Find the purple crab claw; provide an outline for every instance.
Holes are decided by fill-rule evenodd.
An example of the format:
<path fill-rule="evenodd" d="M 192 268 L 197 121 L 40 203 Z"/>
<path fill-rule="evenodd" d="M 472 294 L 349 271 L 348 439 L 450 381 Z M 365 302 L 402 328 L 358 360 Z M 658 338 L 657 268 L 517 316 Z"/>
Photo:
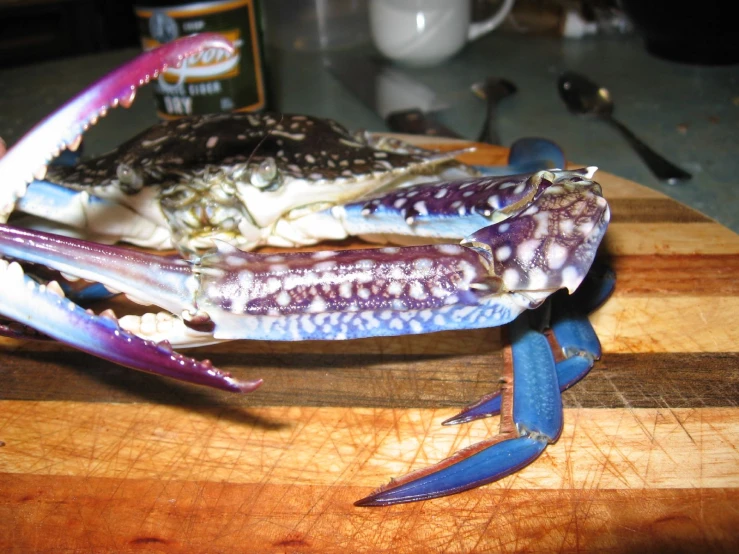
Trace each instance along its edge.
<path fill-rule="evenodd" d="M 548 444 L 557 441 L 562 430 L 563 416 L 560 390 L 554 358 L 546 336 L 530 327 L 530 313 L 524 313 L 511 324 L 513 387 L 505 389 L 504 394 L 513 395 L 512 420 L 515 427 L 509 431 L 503 429 L 500 435 L 472 446 L 437 464 L 393 481 L 355 504 L 359 506 L 380 506 L 429 499 L 456 493 L 496 481 L 517 471 L 533 462 L 544 450 Z M 501 427 L 507 427 L 502 420 Z"/>
<path fill-rule="evenodd" d="M 23 327 L 4 326 L 0 331 L 12 336 L 34 338 L 24 328 L 32 327 L 35 331 L 110 361 L 136 369 L 233 392 L 250 392 L 256 389 L 262 381 L 241 381 L 214 367 L 208 360 L 200 361 L 176 353 L 166 341 L 156 342 L 143 339 L 121 328 L 114 314 L 108 311 L 98 315 L 82 308 L 67 298 L 57 283 L 40 284 L 28 277 L 18 263 L 0 259 L 0 314 L 15 321 Z M 110 265 L 112 273 L 121 273 L 120 279 L 131 278 L 146 279 L 145 272 L 159 266 L 168 277 L 164 280 L 144 280 L 150 287 L 169 288 L 169 295 L 174 306 L 176 295 L 172 289 L 179 286 L 178 277 L 186 280 L 190 275 L 188 265 L 181 260 L 169 262 L 164 258 L 133 251 L 112 248 L 109 252 L 98 251 L 99 265 Z M 3 251 L 6 256 L 17 249 L 19 255 L 24 246 L 33 244 L 40 247 L 35 260 L 40 262 L 46 260 L 46 255 L 62 259 L 69 249 L 64 244 L 65 238 L 38 234 L 1 225 L 11 238 L 3 236 Z M 59 265 L 71 272 L 84 273 L 74 268 L 75 258 Z M 25 255 L 27 260 L 34 256 Z"/>
<path fill-rule="evenodd" d="M 26 188 L 32 178 L 43 179 L 48 163 L 65 149 L 76 150 L 81 142 L 82 133 L 106 114 L 109 108 L 118 106 L 129 107 L 134 99 L 137 88 L 147 83 L 168 67 L 177 66 L 187 57 L 208 48 L 217 48 L 233 52 L 232 44 L 218 34 L 204 34 L 181 38 L 143 54 L 108 75 L 71 100 L 60 109 L 40 122 L 0 158 L 0 174 L 3 180 L 0 190 L 0 222 L 5 222 L 14 208 L 17 200 L 25 194 Z"/>

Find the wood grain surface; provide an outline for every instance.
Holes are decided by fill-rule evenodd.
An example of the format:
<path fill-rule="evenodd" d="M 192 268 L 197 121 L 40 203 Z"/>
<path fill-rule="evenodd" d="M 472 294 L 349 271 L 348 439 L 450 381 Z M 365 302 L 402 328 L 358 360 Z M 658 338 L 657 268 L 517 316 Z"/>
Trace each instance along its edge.
<path fill-rule="evenodd" d="M 591 319 L 603 343 L 604 357 L 587 378 L 564 394 L 565 426 L 561 439 L 528 468 L 494 484 L 456 496 L 387 508 L 354 508 L 353 502 L 393 477 L 438 461 L 456 450 L 497 432 L 498 418 L 446 428 L 439 424 L 467 403 L 496 388 L 504 364 L 500 329 L 342 342 L 282 343 L 240 342 L 192 351 L 245 378 L 265 377 L 265 385 L 255 393 L 240 397 L 126 370 L 55 343 L 4 341 L 0 344 L 0 552 L 557 552 L 739 552 L 739 237 L 703 215 L 635 183 L 599 171 L 598 176 L 614 215 L 599 256 L 615 268 L 619 279 L 615 294 Z M 498 147 L 481 146 L 464 161 L 493 164 L 504 162 L 506 151 Z"/>

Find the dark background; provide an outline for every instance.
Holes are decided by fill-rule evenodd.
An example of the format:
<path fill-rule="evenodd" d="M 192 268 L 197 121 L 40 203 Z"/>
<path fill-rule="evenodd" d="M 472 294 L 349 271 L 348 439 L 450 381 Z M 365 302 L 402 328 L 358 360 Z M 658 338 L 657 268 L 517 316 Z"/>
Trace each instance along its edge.
<path fill-rule="evenodd" d="M 139 46 L 138 30 L 133 5 L 186 4 L 188 0 L 0 0 L 0 67 L 23 65 L 46 60 Z M 739 62 L 739 46 L 736 39 L 735 19 L 731 15 L 735 9 L 733 0 L 703 0 L 698 4 L 684 0 L 518 0 L 508 21 L 517 20 L 519 26 L 538 28 L 543 33 L 555 33 L 548 21 L 553 9 L 576 8 L 587 21 L 597 20 L 594 11 L 613 8 L 626 14 L 646 41 L 648 51 L 660 57 L 686 63 L 705 65 L 735 64 Z M 496 10 L 501 0 L 473 0 L 473 15 L 483 18 L 489 10 Z M 521 29 L 504 24 L 497 33 L 511 31 L 519 33 Z M 295 0 L 297 6 L 303 0 Z"/>
<path fill-rule="evenodd" d="M 0 0 L 0 65 L 5 67 L 30 63 L 43 60 L 135 46 L 139 46 L 138 33 L 133 8 L 134 0 Z"/>
<path fill-rule="evenodd" d="M 0 67 L 24 65 L 47 60 L 139 46 L 138 25 L 133 8 L 135 4 L 147 6 L 158 5 L 186 4 L 193 0 L 0 0 Z M 610 5 L 618 0 L 517 0 L 514 10 L 520 23 L 525 26 L 547 24 L 547 13 L 567 7 L 583 8 L 584 13 L 590 5 Z M 496 11 L 502 0 L 471 0 L 474 20 L 483 19 Z M 311 5 L 304 0 L 294 0 L 296 7 Z M 266 5 L 271 0 L 262 0 L 262 9 L 267 12 Z M 506 31 L 504 24 L 500 31 Z"/>

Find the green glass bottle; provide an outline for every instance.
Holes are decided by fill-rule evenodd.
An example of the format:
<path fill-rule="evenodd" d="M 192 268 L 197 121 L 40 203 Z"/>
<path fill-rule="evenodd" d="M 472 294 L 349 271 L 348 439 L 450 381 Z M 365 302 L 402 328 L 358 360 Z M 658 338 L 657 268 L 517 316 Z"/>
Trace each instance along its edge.
<path fill-rule="evenodd" d="M 230 55 L 222 50 L 210 49 L 188 58 L 181 67 L 168 69 L 153 83 L 158 115 L 165 119 L 208 113 L 234 111 L 263 111 L 266 107 L 267 99 L 264 54 L 262 14 L 258 0 L 222 0 L 185 3 L 181 0 L 170 1 L 152 0 L 146 5 L 136 6 L 135 11 L 139 21 L 140 34 L 144 50 L 149 50 L 179 37 L 204 32 L 217 32 L 229 39 L 236 47 L 236 52 Z"/>

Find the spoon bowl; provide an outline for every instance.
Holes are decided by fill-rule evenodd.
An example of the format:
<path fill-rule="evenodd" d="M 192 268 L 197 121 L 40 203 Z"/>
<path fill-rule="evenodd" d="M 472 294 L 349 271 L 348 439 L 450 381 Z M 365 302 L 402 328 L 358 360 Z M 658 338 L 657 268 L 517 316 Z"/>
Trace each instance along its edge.
<path fill-rule="evenodd" d="M 658 179 L 665 181 L 671 184 L 681 181 L 691 179 L 692 175 L 668 161 L 645 144 L 624 125 L 613 117 L 614 103 L 608 90 L 598 85 L 583 75 L 569 71 L 562 74 L 558 81 L 558 90 L 561 97 L 570 112 L 580 115 L 590 115 L 606 121 L 621 133 Z"/>
<path fill-rule="evenodd" d="M 560 76 L 558 87 L 561 96 L 565 104 L 572 113 L 583 115 L 591 115 L 607 117 L 612 115 L 614 106 L 611 96 L 608 90 L 595 84 L 584 76 L 568 71 Z"/>

